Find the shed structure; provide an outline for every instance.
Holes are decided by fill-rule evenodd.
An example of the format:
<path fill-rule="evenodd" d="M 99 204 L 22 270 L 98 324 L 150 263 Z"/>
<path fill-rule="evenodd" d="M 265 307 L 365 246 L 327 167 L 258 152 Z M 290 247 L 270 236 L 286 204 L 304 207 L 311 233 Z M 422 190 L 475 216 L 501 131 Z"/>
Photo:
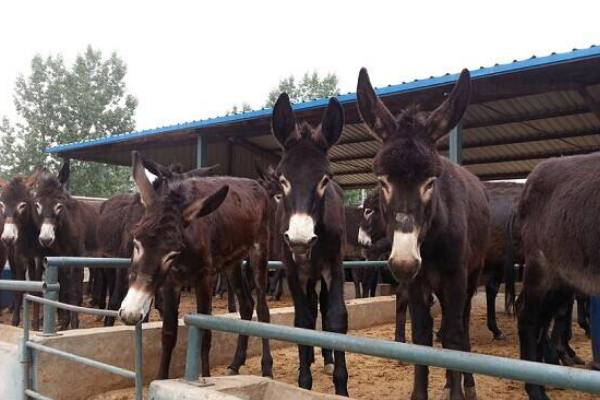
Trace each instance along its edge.
<path fill-rule="evenodd" d="M 523 178 L 544 158 L 589 153 L 600 149 L 600 46 L 567 52 L 471 70 L 472 82 L 471 103 L 461 124 L 453 134 L 452 141 L 447 139 L 438 145 L 442 154 L 449 154 L 450 142 L 460 145 L 452 155 L 483 180 Z M 244 113 L 111 136 L 93 140 L 50 147 L 47 151 L 64 158 L 123 165 L 130 165 L 130 152 L 135 149 L 163 164 L 180 161 L 187 170 L 202 165 L 220 164 L 220 174 L 254 178 L 254 163 L 276 164 L 282 152 L 270 132 L 271 108 Z M 341 140 L 330 152 L 336 181 L 345 188 L 370 187 L 377 182 L 371 171 L 372 159 L 378 148 L 378 143 L 368 132 L 358 115 L 355 92 L 337 96 L 345 109 L 346 125 Z M 441 103 L 458 78 L 458 74 L 447 74 L 375 89 L 377 93 L 392 112 L 398 112 L 409 104 L 420 103 L 423 110 L 431 110 Z M 319 124 L 329 99 L 316 100 L 294 105 L 298 119 Z"/>

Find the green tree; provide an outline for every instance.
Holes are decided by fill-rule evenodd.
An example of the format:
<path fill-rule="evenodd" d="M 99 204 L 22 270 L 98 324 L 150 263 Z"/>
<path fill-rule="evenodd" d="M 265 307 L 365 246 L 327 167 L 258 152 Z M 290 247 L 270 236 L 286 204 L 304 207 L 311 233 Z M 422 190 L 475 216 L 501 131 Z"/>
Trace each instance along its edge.
<path fill-rule="evenodd" d="M 14 100 L 20 122 L 13 124 L 5 117 L 0 125 L 1 140 L 0 145 L 3 149 L 11 149 L 0 156 L 0 167 L 3 175 L 28 174 L 39 165 L 47 165 L 55 170 L 61 161 L 43 151 L 48 146 L 104 137 L 118 133 L 132 131 L 135 125 L 134 114 L 137 104 L 136 98 L 128 94 L 124 80 L 127 70 L 126 66 L 115 52 L 107 58 L 103 58 L 102 53 L 89 46 L 85 52 L 77 56 L 73 64 L 68 68 L 60 55 L 44 58 L 36 54 L 31 63 L 31 74 L 27 77 L 20 75 L 16 82 Z M 75 194 L 90 196 L 106 196 L 119 192 L 131 190 L 130 169 L 91 162 L 85 162 L 72 160 L 71 189 Z"/>
<path fill-rule="evenodd" d="M 292 103 L 298 103 L 308 101 L 319 98 L 324 98 L 339 95 L 338 80 L 336 73 L 329 73 L 322 77 L 316 72 L 310 73 L 306 72 L 300 81 L 296 82 L 295 76 L 291 75 L 279 81 L 278 86 L 269 92 L 266 107 L 272 107 L 281 93 L 286 92 L 289 96 Z"/>
<path fill-rule="evenodd" d="M 233 106 L 230 110 L 226 111 L 226 116 L 233 115 L 250 111 L 252 111 L 252 107 L 248 103 L 244 102 L 239 107 L 237 104 L 233 105 Z"/>

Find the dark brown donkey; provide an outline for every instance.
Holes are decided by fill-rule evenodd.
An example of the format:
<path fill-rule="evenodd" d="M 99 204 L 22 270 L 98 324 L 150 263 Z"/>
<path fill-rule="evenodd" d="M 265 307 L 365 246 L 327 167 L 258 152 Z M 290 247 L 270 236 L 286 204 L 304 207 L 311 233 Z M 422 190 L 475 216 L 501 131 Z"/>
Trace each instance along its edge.
<path fill-rule="evenodd" d="M 139 194 L 118 194 L 107 200 L 101 207 L 97 230 L 98 254 L 103 257 L 131 258 L 134 246 L 133 241 L 133 230 L 144 214 L 144 209 Z M 179 164 L 173 164 L 167 168 L 145 157 L 141 157 L 143 166 L 158 178 L 153 181 L 153 187 L 158 191 L 165 180 L 180 180 L 195 177 L 211 176 L 219 166 L 217 165 L 195 169 L 184 173 Z M 128 285 L 128 271 L 124 269 L 114 270 L 103 270 L 101 296 L 105 296 L 108 291 L 109 299 L 108 310 L 118 310 L 127 291 Z M 104 325 L 109 326 L 114 325 L 114 318 L 106 317 Z M 101 301 L 99 307 L 104 308 Z"/>
<path fill-rule="evenodd" d="M 476 177 L 463 168 L 440 156 L 436 149 L 436 143 L 450 132 L 460 121 L 468 105 L 470 96 L 470 76 L 465 69 L 450 96 L 429 115 L 419 112 L 418 107 L 411 107 L 395 117 L 376 96 L 366 70 L 362 68 L 358 82 L 357 98 L 360 114 L 373 135 L 382 141 L 382 146 L 374 160 L 373 171 L 381 183 L 381 205 L 387 229 L 387 238 L 393 241 L 388 266 L 399 282 L 408 283 L 409 303 L 414 343 L 431 346 L 433 322 L 430 312 L 431 291 L 440 299 L 442 311 L 442 343 L 444 348 L 470 351 L 469 330 L 471 299 L 476 289 L 480 272 L 483 266 L 489 231 L 489 207 L 482 185 Z M 412 400 L 428 398 L 428 366 L 416 366 Z M 444 397 L 454 400 L 464 400 L 460 371 L 448 371 Z M 468 399 L 476 399 L 475 383 L 471 374 L 465 374 L 465 386 Z"/>
<path fill-rule="evenodd" d="M 35 196 L 35 204 L 40 228 L 39 233 L 39 244 L 52 256 L 62 256 L 79 257 L 96 255 L 96 227 L 98 219 L 98 212 L 95 207 L 87 203 L 74 199 L 68 192 L 66 187 L 70 174 L 69 164 L 64 163 L 60 170 L 58 176 L 48 173 L 42 173 L 38 180 Z M 60 285 L 59 300 L 72 305 L 81 305 L 83 296 L 83 268 L 64 268 L 59 270 L 59 281 Z M 75 329 L 79 328 L 79 319 L 77 313 L 72 313 L 59 310 L 60 329 L 65 330 L 71 328 Z"/>
<path fill-rule="evenodd" d="M 600 197 L 597 192 L 600 185 L 600 152 L 587 155 L 567 157 L 545 161 L 537 166 L 528 177 L 519 207 L 526 266 L 522 291 L 517 304 L 521 359 L 541 362 L 543 355 L 537 339 L 545 337 L 550 321 L 560 307 L 571 300 L 573 289 L 592 295 L 600 295 L 600 225 L 597 220 L 600 207 Z M 531 400 L 548 400 L 545 389 L 539 385 L 525 384 L 526 390 Z"/>
<path fill-rule="evenodd" d="M 197 301 L 197 312 L 211 314 L 215 274 L 225 270 L 229 272 L 232 284 L 237 291 L 241 317 L 247 320 L 252 318 L 254 305 L 251 296 L 242 295 L 241 272 L 240 264 L 249 254 L 255 271 L 258 306 L 257 313 L 260 321 L 269 323 L 270 317 L 266 299 L 268 240 L 268 198 L 266 192 L 255 180 L 223 177 L 194 178 L 172 181 L 166 180 L 159 191 L 154 189 L 146 176 L 139 154 L 133 151 L 133 177 L 139 190 L 142 203 L 145 208 L 144 215 L 133 231 L 134 245 L 128 291 L 119 311 L 119 316 L 126 324 L 137 324 L 146 315 L 155 292 L 160 288 L 163 299 L 162 357 L 158 376 L 160 380 L 167 378 L 172 351 L 177 342 L 178 310 L 182 286 L 191 284 L 195 288 Z M 237 373 L 245 361 L 248 340 L 248 336 L 240 336 L 234 361 L 228 370 L 228 374 Z M 209 354 L 211 339 L 210 331 L 205 331 L 201 356 L 203 377 L 210 375 Z M 262 372 L 264 376 L 272 376 L 272 360 L 268 340 L 263 340 Z"/>
<path fill-rule="evenodd" d="M 340 333 L 347 333 L 347 311 L 344 301 L 343 288 L 344 284 L 343 253 L 345 234 L 343 191 L 332 179 L 332 171 L 328 157 L 328 151 L 341 137 L 344 121 L 344 112 L 336 98 L 330 100 L 321 125 L 315 129 L 306 123 L 298 124 L 290 103 L 288 95 L 284 93 L 278 99 L 273 110 L 272 132 L 283 149 L 283 156 L 275 172 L 284 194 L 276 213 L 285 243 L 282 247 L 282 253 L 295 310 L 294 326 L 315 330 L 318 302 L 323 318 L 323 330 Z M 312 387 L 311 365 L 314 361 L 314 348 L 306 346 L 299 346 L 300 367 L 298 381 L 300 387 L 308 389 Z M 348 396 L 347 383 L 348 376 L 344 352 L 336 351 L 333 376 L 336 394 Z M 316 292 L 316 283 L 322 284 L 319 297 Z"/>
<path fill-rule="evenodd" d="M 0 179 L 0 186 L 3 190 L 0 196 L 0 211 L 4 217 L 4 227 L 1 239 L 11 255 L 11 271 L 14 279 L 25 280 L 27 271 L 31 280 L 41 281 L 43 272 L 42 260 L 44 252 L 38 242 L 39 229 L 36 222 L 35 205 L 31 191 L 38 178 L 38 171 L 26 179 L 18 176 L 7 182 Z M 20 313 L 22 302 L 23 292 L 15 292 L 13 307 L 12 325 L 17 327 L 20 323 Z M 34 330 L 39 330 L 39 304 L 35 303 L 32 326 Z"/>

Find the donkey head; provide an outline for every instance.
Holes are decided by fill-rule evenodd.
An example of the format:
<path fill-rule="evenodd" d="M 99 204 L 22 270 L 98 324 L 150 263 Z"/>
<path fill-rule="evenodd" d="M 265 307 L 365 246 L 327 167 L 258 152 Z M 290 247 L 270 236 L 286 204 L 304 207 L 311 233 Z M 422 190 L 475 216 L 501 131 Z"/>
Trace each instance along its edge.
<path fill-rule="evenodd" d="M 381 189 L 377 188 L 370 192 L 363 202 L 363 213 L 360 224 L 358 236 L 358 244 L 364 249 L 370 249 L 373 243 L 384 237 L 386 233 L 386 226 L 381 212 L 380 203 L 380 199 Z"/>
<path fill-rule="evenodd" d="M 19 237 L 20 232 L 24 229 L 27 224 L 34 224 L 34 217 L 33 202 L 31 193 L 31 189 L 35 184 L 38 178 L 38 172 L 36 172 L 26 179 L 18 176 L 12 179 L 10 182 L 0 179 L 0 186 L 3 190 L 0 196 L 0 213 L 3 215 L 4 223 L 1 239 L 6 245 L 13 245 Z"/>
<path fill-rule="evenodd" d="M 199 198 L 192 196 L 185 184 L 185 180 L 165 181 L 159 191 L 153 187 L 145 173 L 141 157 L 138 152 L 133 152 L 133 177 L 140 194 L 145 210 L 142 218 L 133 231 L 134 245 L 130 271 L 130 287 L 119 311 L 119 318 L 128 324 L 135 324 L 143 319 L 148 312 L 155 291 L 162 283 L 173 266 L 177 264 L 179 256 L 186 249 L 185 228 L 196 219 L 209 214 L 216 210 L 225 199 L 229 189 L 226 185 L 212 193 Z"/>
<path fill-rule="evenodd" d="M 470 95 L 470 76 L 468 70 L 463 70 L 457 84 L 450 95 L 438 108 L 428 115 L 414 107 L 409 108 L 395 117 L 380 100 L 375 93 L 369 79 L 367 72 L 364 68 L 360 71 L 357 92 L 357 99 L 360 115 L 372 134 L 383 143 L 373 162 L 373 171 L 379 180 L 382 192 L 381 201 L 383 214 L 386 221 L 388 237 L 393 238 L 392 250 L 389 260 L 389 267 L 397 279 L 411 279 L 419 272 L 421 265 L 420 247 L 432 220 L 432 209 L 438 194 L 436 180 L 442 172 L 441 160 L 436 149 L 436 143 L 450 132 L 460 121 L 468 106 Z"/>
<path fill-rule="evenodd" d="M 275 200 L 275 204 L 277 204 L 282 200 L 283 194 L 281 186 L 277 177 L 276 172 L 272 165 L 269 165 L 265 168 L 258 164 L 254 166 L 259 177 L 257 180 L 260 184 L 265 190 L 271 199 Z"/>
<path fill-rule="evenodd" d="M 41 223 L 39 238 L 39 243 L 44 247 L 48 248 L 52 246 L 56 238 L 56 230 L 65 221 L 66 205 L 72 200 L 66 190 L 66 185 L 70 176 L 70 168 L 68 164 L 64 162 L 57 177 L 46 171 L 42 173 L 38 182 L 35 197 L 35 202 L 36 212 Z"/>
<path fill-rule="evenodd" d="M 272 128 L 274 136 L 283 149 L 283 156 L 275 172 L 283 194 L 282 200 L 288 220 L 283 224 L 287 229 L 283 236 L 297 263 L 309 258 L 311 249 L 319 239 L 315 233 L 315 227 L 322 217 L 325 194 L 332 177 L 332 171 L 328 157 L 328 151 L 339 139 L 342 133 L 344 122 L 343 108 L 335 98 L 331 98 L 320 126 L 314 128 L 306 123 L 298 124 L 287 94 L 283 93 L 278 99 L 273 110 Z"/>

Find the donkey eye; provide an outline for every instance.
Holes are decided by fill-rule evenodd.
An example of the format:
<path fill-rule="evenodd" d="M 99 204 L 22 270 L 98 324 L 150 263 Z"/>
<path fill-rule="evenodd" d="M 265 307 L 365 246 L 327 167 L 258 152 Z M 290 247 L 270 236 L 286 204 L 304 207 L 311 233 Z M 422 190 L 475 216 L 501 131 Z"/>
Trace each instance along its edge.
<path fill-rule="evenodd" d="M 36 203 L 36 209 L 37 213 L 41 215 L 42 213 L 42 207 L 41 203 L 37 202 Z"/>
<path fill-rule="evenodd" d="M 434 178 L 432 179 L 428 182 L 427 183 L 425 187 L 425 190 L 428 191 L 432 189 L 434 185 L 434 183 L 436 179 Z"/>
<path fill-rule="evenodd" d="M 283 196 L 282 194 L 275 194 L 273 197 L 276 202 L 280 202 L 282 200 Z"/>
<path fill-rule="evenodd" d="M 27 204 L 28 203 L 22 202 L 17 205 L 17 212 L 20 214 L 24 212 L 26 208 Z"/>
<path fill-rule="evenodd" d="M 62 208 L 62 204 L 61 203 L 57 203 L 54 208 L 55 214 L 57 214 L 57 215 L 61 212 Z"/>
<path fill-rule="evenodd" d="M 364 216 L 367 217 L 371 216 L 373 212 L 373 209 L 369 208 L 366 208 L 364 211 Z"/>
<path fill-rule="evenodd" d="M 179 251 L 173 251 L 164 256 L 163 260 L 163 264 L 167 266 L 168 266 L 176 260 L 180 253 Z"/>
<path fill-rule="evenodd" d="M 5 206 L 3 202 L 0 202 L 0 213 L 4 214 L 5 210 Z"/>

